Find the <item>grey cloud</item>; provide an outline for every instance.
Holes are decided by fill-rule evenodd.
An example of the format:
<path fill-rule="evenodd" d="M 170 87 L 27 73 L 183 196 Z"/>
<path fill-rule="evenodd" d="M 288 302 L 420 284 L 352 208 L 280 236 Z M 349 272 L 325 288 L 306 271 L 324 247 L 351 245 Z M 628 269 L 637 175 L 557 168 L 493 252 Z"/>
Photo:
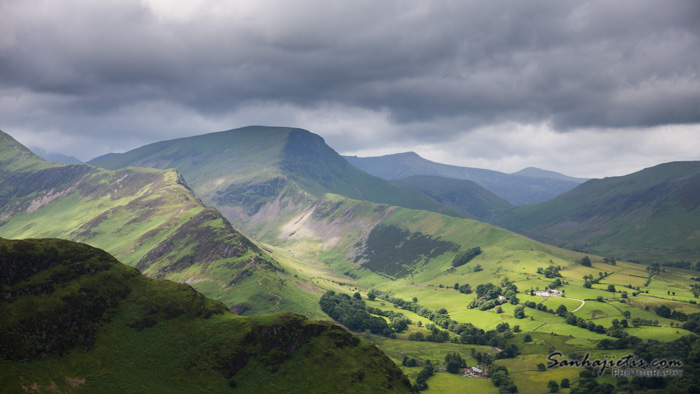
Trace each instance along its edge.
<path fill-rule="evenodd" d="M 59 128 L 67 132 L 106 135 L 118 133 L 121 113 L 131 113 L 131 119 L 122 119 L 134 134 L 163 134 L 167 124 L 159 123 L 158 116 L 134 116 L 142 106 L 144 112 L 163 103 L 182 112 L 181 119 L 209 118 L 214 120 L 191 122 L 189 126 L 215 124 L 248 107 L 287 106 L 315 111 L 328 105 L 388 112 L 389 120 L 415 141 L 428 141 L 436 137 L 457 138 L 454 134 L 497 123 L 548 123 L 559 132 L 587 128 L 642 128 L 667 124 L 691 124 L 700 122 L 700 7 L 692 0 L 678 0 L 671 5 L 654 1 L 522 2 L 516 1 L 472 2 L 392 2 L 358 1 L 340 3 L 323 1 L 281 2 L 210 2 L 190 18 L 172 20 L 154 14 L 142 1 L 6 1 L 0 7 L 0 75 L 0 98 L 19 95 L 26 101 L 22 108 L 41 107 L 41 119 L 0 109 L 3 128 L 21 125 Z M 184 134 L 187 124 L 172 129 Z"/>

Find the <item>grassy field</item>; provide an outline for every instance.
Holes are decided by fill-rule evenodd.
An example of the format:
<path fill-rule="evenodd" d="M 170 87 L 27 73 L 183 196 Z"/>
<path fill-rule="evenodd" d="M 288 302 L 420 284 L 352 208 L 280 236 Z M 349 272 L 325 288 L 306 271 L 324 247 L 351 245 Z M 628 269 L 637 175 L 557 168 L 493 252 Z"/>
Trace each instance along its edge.
<path fill-rule="evenodd" d="M 588 352 L 593 357 L 622 357 L 631 350 L 595 350 L 599 341 L 611 337 L 567 324 L 564 317 L 525 307 L 525 319 L 513 318 L 515 305 L 502 304 L 503 313 L 468 309 L 467 305 L 475 298 L 475 294 L 462 294 L 452 288 L 455 283 L 470 283 L 473 288 L 482 283 L 499 281 L 506 276 L 510 279 L 521 278 L 516 283 L 521 290 L 540 287 L 544 289 L 551 279 L 539 279 L 536 269 L 550 264 L 535 260 L 527 260 L 516 252 L 523 260 L 516 262 L 491 261 L 485 257 L 479 256 L 482 266 L 495 269 L 487 275 L 457 271 L 440 276 L 425 284 L 412 284 L 412 280 L 383 281 L 377 288 L 389 292 L 393 296 L 408 300 L 416 297 L 419 304 L 434 310 L 445 308 L 454 320 L 464 323 L 471 323 L 485 330 L 494 330 L 498 324 L 506 322 L 512 327 L 518 325 L 521 331 L 507 341 L 519 347 L 522 354 L 514 359 L 497 361 L 508 367 L 513 380 L 521 392 L 547 392 L 547 382 L 552 379 L 559 381 L 565 377 L 575 383 L 581 368 L 561 368 L 543 372 L 535 370 L 538 363 L 547 363 L 546 356 L 553 350 L 568 354 L 575 352 L 581 354 Z M 683 329 L 669 327 L 672 320 L 659 317 L 653 311 L 654 306 L 667 305 L 673 309 L 687 313 L 699 312 L 698 307 L 685 301 L 682 296 L 640 294 L 632 297 L 631 290 L 620 285 L 616 293 L 609 292 L 604 281 L 590 289 L 583 288 L 580 278 L 593 273 L 598 278 L 598 272 L 609 272 L 608 278 L 633 278 L 637 275 L 646 274 L 644 266 L 619 261 L 617 266 L 599 263 L 590 268 L 569 264 L 562 272 L 566 297 L 542 297 L 519 293 L 520 302 L 533 301 L 555 311 L 562 304 L 570 311 L 576 310 L 575 315 L 607 328 L 612 326 L 612 319 L 625 320 L 624 312 L 629 312 L 632 316 L 659 321 L 659 326 L 630 327 L 625 329 L 628 334 L 647 340 L 669 342 L 691 333 Z M 428 319 L 395 307 L 386 301 L 366 301 L 367 305 L 389 311 L 402 313 L 414 323 L 394 340 L 375 336 L 368 336 L 399 365 L 405 355 L 421 360 L 441 361 L 447 352 L 457 351 L 470 361 L 471 347 L 481 351 L 496 352 L 494 348 L 448 343 L 414 342 L 406 340 L 410 333 L 420 331 L 426 334 L 425 325 L 431 323 Z M 431 390 L 448 393 L 476 390 L 495 393 L 497 389 L 481 380 L 465 378 L 441 372 L 427 380 Z M 362 278 L 352 284 L 317 278 L 313 282 L 325 288 L 349 293 L 360 291 L 364 296 L 369 289 L 363 286 Z M 650 285 L 641 289 L 651 288 L 651 284 L 677 280 L 679 275 L 674 269 L 653 276 Z M 415 379 L 420 368 L 401 367 L 411 379 Z M 533 342 L 522 342 L 525 334 L 532 335 Z M 607 376 L 599 379 L 614 384 L 615 380 Z M 621 291 L 628 291 L 628 298 L 623 300 Z M 679 283 L 691 285 L 688 278 Z M 603 303 L 596 300 L 597 296 L 603 296 Z M 414 326 L 419 320 L 424 327 Z"/>

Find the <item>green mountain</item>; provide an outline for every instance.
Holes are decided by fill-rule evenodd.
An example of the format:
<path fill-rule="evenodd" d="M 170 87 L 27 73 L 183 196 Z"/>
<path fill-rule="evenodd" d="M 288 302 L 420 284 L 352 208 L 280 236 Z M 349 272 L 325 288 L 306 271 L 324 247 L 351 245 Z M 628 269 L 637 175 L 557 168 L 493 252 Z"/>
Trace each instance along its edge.
<path fill-rule="evenodd" d="M 473 181 L 513 205 L 531 204 L 547 200 L 572 189 L 583 181 L 557 174 L 545 176 L 540 171 L 533 177 L 531 171 L 524 172 L 529 176 L 522 176 L 518 174 L 506 174 L 501 172 L 483 169 L 447 165 L 434 162 L 425 159 L 413 152 L 409 152 L 376 157 L 363 157 L 349 156 L 345 157 L 350 163 L 366 172 L 385 179 L 394 180 L 416 175 L 426 175 L 467 180 Z"/>
<path fill-rule="evenodd" d="M 510 204 L 472 181 L 433 176 L 415 176 L 393 180 L 392 183 L 407 189 L 418 190 L 431 197 L 445 206 L 462 213 L 465 217 L 488 222 L 492 219 L 496 212 L 504 211 L 511 208 Z"/>
<path fill-rule="evenodd" d="M 407 283 L 436 280 L 443 276 L 457 253 L 478 246 L 487 251 L 502 250 L 503 245 L 519 245 L 515 248 L 548 250 L 554 260 L 563 253 L 496 227 L 432 211 L 436 207 L 439 212 L 460 210 L 481 218 L 494 216 L 491 211 L 506 208 L 508 204 L 468 181 L 435 179 L 422 186 L 414 183 L 410 186 L 431 194 L 455 207 L 451 210 L 421 192 L 403 188 L 357 170 L 325 144 L 321 138 L 305 130 L 286 128 L 248 127 L 239 129 L 150 144 L 123 154 L 113 155 L 89 163 L 112 169 L 134 166 L 178 169 L 200 199 L 223 213 L 235 225 L 257 240 L 292 253 L 294 257 L 311 264 L 319 263 L 335 272 L 349 275 L 364 284 L 378 283 L 389 278 Z M 293 273 L 312 281 L 313 277 L 300 268 Z"/>
<path fill-rule="evenodd" d="M 58 239 L 39 239 L 12 241 L 0 239 L 0 295 L 0 385 L 3 393 L 49 392 L 344 392 L 412 392 L 409 381 L 397 366 L 372 343 L 357 338 L 341 327 L 328 322 L 310 321 L 299 315 L 288 313 L 243 317 L 230 313 L 222 303 L 208 299 L 185 284 L 149 279 L 135 269 L 121 264 L 106 252 L 86 245 Z"/>
<path fill-rule="evenodd" d="M 496 216 L 495 223 L 507 228 L 550 243 L 604 255 L 610 255 L 647 261 L 677 261 L 683 259 L 691 259 L 695 261 L 700 258 L 700 197 L 700 162 L 673 162 L 652 167 L 629 175 L 588 181 L 571 191 L 546 202 L 530 206 L 522 206 Z"/>
<path fill-rule="evenodd" d="M 341 196 L 328 194 L 297 216 L 285 222 L 275 245 L 292 253 L 303 261 L 324 263 L 330 266 L 334 272 L 343 273 L 353 278 L 361 285 L 367 287 L 379 286 L 422 285 L 459 282 L 468 279 L 471 284 L 485 283 L 509 274 L 518 275 L 525 266 L 512 261 L 545 262 L 551 260 L 563 265 L 570 265 L 578 254 L 542 244 L 498 227 L 474 220 L 452 217 L 427 211 L 415 210 L 354 200 Z M 473 264 L 453 269 L 452 263 L 457 255 L 478 246 L 483 252 L 474 262 L 482 265 L 483 272 L 475 272 Z"/>
<path fill-rule="evenodd" d="M 252 126 L 238 129 L 155 143 L 124 153 L 91 161 L 90 164 L 109 169 L 117 169 L 126 167 L 175 168 L 182 174 L 194 191 L 204 202 L 217 208 L 237 227 L 241 227 L 257 238 L 268 241 L 277 236 L 279 219 L 292 217 L 301 209 L 309 206 L 326 193 L 342 195 L 353 199 L 433 211 L 459 216 L 460 214 L 443 206 L 431 198 L 417 191 L 406 190 L 379 178 L 366 174 L 351 165 L 326 144 L 322 138 L 305 130 L 292 128 Z"/>
<path fill-rule="evenodd" d="M 319 315 L 315 307 L 319 295 L 311 293 L 299 286 L 284 282 L 284 269 L 268 255 L 240 233 L 215 209 L 204 206 L 176 171 L 134 168 L 111 171 L 81 164 L 67 165 L 44 161 L 6 134 L 0 131 L 0 236 L 7 238 L 60 238 L 83 242 L 103 249 L 149 276 L 189 283 L 206 294 L 222 301 L 240 313 L 262 313 L 283 310 L 292 310 L 312 316 Z"/>

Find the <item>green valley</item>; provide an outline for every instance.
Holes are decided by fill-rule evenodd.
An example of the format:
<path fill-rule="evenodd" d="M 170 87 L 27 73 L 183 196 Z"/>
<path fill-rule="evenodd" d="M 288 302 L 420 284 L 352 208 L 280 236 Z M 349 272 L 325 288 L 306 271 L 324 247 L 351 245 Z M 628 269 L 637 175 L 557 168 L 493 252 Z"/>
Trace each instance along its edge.
<path fill-rule="evenodd" d="M 317 136 L 300 129 L 252 127 L 153 144 L 93 161 L 107 170 L 87 167 L 113 185 L 123 174 L 168 174 L 198 208 L 221 220 L 220 233 L 228 236 L 221 245 L 246 245 L 245 259 L 216 261 L 198 266 L 210 256 L 195 246 L 211 238 L 187 224 L 173 230 L 179 243 L 162 243 L 137 259 L 122 251 L 129 238 L 104 248 L 150 275 L 191 283 L 197 290 L 224 302 L 238 313 L 253 314 L 272 309 L 296 312 L 311 318 L 332 319 L 355 331 L 356 336 L 373 341 L 409 378 L 414 390 L 515 392 L 547 392 L 553 382 L 572 393 L 687 388 L 698 387 L 692 355 L 700 328 L 699 287 L 695 272 L 680 266 L 643 265 L 625 261 L 619 253 L 596 255 L 545 244 L 488 223 L 548 204 L 510 208 L 508 203 L 469 181 L 425 176 L 407 178 L 391 183 L 352 168 Z M 670 358 L 662 347 L 677 349 L 674 356 L 683 359 L 684 379 L 622 381 L 609 374 L 599 377 L 584 367 L 547 369 L 548 355 L 556 351 L 571 359 L 617 357 Z M 16 212 L 2 227 L 24 236 L 66 236 L 40 233 Z M 139 202 L 174 196 L 152 188 L 131 198 Z M 76 232 L 99 239 L 100 219 L 87 230 Z M 529 176 L 545 179 L 553 174 L 529 169 Z M 85 205 L 70 205 L 93 213 L 98 211 L 88 200 Z M 69 219 L 52 210 L 46 217 L 61 222 Z M 84 216 L 72 225 L 77 228 L 92 220 Z M 120 227 L 132 224 L 133 217 L 116 222 Z M 151 265 L 139 263 L 147 256 L 154 256 Z M 599 181 L 589 181 L 565 196 Z M 250 242 L 228 222 L 252 237 Z M 102 217 L 119 218 L 116 210 Z M 60 197 L 38 210 L 60 203 Z M 681 181 L 677 190 L 691 190 Z M 112 227 L 109 237 L 120 233 Z M 106 200 L 96 206 L 109 207 Z"/>

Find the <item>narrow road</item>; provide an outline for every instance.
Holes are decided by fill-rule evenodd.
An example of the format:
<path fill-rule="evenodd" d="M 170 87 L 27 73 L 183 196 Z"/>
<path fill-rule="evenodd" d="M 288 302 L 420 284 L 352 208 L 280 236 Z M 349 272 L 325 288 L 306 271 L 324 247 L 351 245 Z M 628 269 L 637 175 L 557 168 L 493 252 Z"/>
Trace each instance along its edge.
<path fill-rule="evenodd" d="M 562 297 L 564 298 L 579 301 L 581 302 L 581 305 L 579 307 L 572 311 L 570 312 L 575 312 L 579 310 L 585 305 L 585 301 L 584 300 L 576 299 L 566 297 Z"/>

